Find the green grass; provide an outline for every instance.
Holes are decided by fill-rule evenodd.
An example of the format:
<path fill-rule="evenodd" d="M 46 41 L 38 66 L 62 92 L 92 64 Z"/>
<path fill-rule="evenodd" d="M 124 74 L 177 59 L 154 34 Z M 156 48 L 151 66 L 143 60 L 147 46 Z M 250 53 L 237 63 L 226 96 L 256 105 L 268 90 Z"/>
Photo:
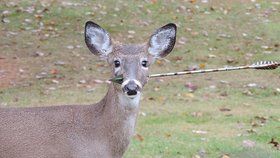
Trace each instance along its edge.
<path fill-rule="evenodd" d="M 64 5 L 59 1 L 45 1 L 51 5 L 42 5 L 40 1 L 18 1 L 16 7 L 8 7 L 9 0 L 0 1 L 0 12 L 7 10 L 11 12 L 7 17 L 11 23 L 0 23 L 0 57 L 9 62 L 11 67 L 15 68 L 16 77 L 12 79 L 16 84 L 0 87 L 0 106 L 33 106 L 88 103 L 96 102 L 105 96 L 107 85 L 94 83 L 95 79 L 108 79 L 110 75 L 109 67 L 89 53 L 84 42 L 83 32 L 85 21 L 93 20 L 109 31 L 115 42 L 128 43 L 146 43 L 153 30 L 171 21 L 178 25 L 177 41 L 187 38 L 185 44 L 177 43 L 175 49 L 167 58 L 170 62 L 162 61 L 160 66 L 157 62 L 152 68 L 151 73 L 155 73 L 184 70 L 193 65 L 205 64 L 206 68 L 221 67 L 225 65 L 240 65 L 252 63 L 259 60 L 280 60 L 279 53 L 280 30 L 279 26 L 280 6 L 272 1 L 258 1 L 254 3 L 250 1 L 229 1 L 213 0 L 205 4 L 198 2 L 192 3 L 188 1 L 172 2 L 165 0 L 154 3 L 140 0 L 119 2 L 111 0 L 105 1 L 68 1 L 79 4 L 75 6 Z M 125 155 L 126 158 L 135 157 L 194 157 L 202 152 L 206 157 L 215 158 L 227 153 L 230 157 L 275 158 L 280 157 L 280 152 L 267 143 L 273 138 L 280 142 L 280 93 L 275 90 L 280 87 L 279 77 L 280 69 L 272 71 L 247 71 L 226 72 L 169 78 L 163 78 L 163 83 L 151 79 L 144 89 L 141 105 L 141 109 L 137 124 L 136 132 L 142 139 L 138 137 L 133 138 L 128 150 Z M 36 75 L 42 72 L 49 73 L 55 69 L 59 74 L 50 75 L 44 79 L 35 79 Z M 198 86 L 198 90 L 192 93 L 184 86 L 188 81 Z M 265 124 L 253 127 L 251 123 L 258 122 L 255 116 L 267 118 Z M 254 148 L 243 148 L 243 140 L 250 140 L 256 143 Z M 23 11 L 33 5 L 37 9 L 31 14 Z M 245 86 L 250 83 L 256 83 L 263 88 L 249 88 Z M 136 32 L 132 39 L 128 38 L 128 29 Z M 36 51 L 45 53 L 43 57 L 33 57 Z M 65 61 L 65 66 L 54 65 L 58 61 Z M 208 132 L 205 134 L 198 134 L 194 132 L 199 130 Z M 79 80 L 86 80 L 88 84 L 79 84 Z M 229 108 L 230 111 L 221 112 L 220 108 Z M 226 62 L 229 58 L 234 60 L 233 64 Z M 37 14 L 43 15 L 42 19 L 35 18 Z M 256 9 L 256 3 L 260 3 L 261 9 Z M 26 23 L 24 19 L 31 19 L 32 23 Z M 41 13 L 37 10 L 44 10 L 46 8 L 46 12 Z M 68 50 L 68 45 L 76 47 Z M 209 54 L 216 56 L 209 59 Z M 17 72 L 22 68 L 24 73 Z M 17 35 L 9 35 L 12 31 Z M 221 80 L 228 81 L 224 85 Z M 0 70 L 6 68 L 0 65 Z M 268 46 L 267 50 L 261 46 Z M 182 56 L 182 60 L 175 59 Z M 52 82 L 57 79 L 58 84 Z M 213 84 L 217 88 L 210 88 Z"/>

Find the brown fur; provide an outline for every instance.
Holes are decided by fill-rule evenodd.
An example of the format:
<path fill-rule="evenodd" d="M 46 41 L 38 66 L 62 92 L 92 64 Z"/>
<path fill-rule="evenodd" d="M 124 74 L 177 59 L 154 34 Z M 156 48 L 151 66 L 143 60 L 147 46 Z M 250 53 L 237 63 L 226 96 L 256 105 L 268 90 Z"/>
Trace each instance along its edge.
<path fill-rule="evenodd" d="M 112 76 L 123 74 L 125 80 L 135 82 L 139 87 L 136 94 L 128 96 L 124 91 L 126 86 L 115 83 L 111 83 L 106 95 L 99 103 L 91 105 L 70 105 L 46 107 L 12 108 L 0 108 L 0 158 L 102 158 L 118 158 L 122 157 L 129 144 L 130 140 L 133 135 L 139 107 L 140 93 L 147 81 L 148 71 L 148 67 L 143 67 L 141 63 L 144 57 L 150 64 L 155 59 L 148 51 L 149 46 L 143 45 L 127 45 L 111 47 L 111 43 L 107 32 L 98 25 L 92 22 L 87 22 L 89 31 L 88 35 L 86 29 L 86 43 L 93 54 L 105 57 L 112 68 Z M 175 39 L 174 30 L 176 34 L 176 26 L 173 24 L 169 24 L 163 27 L 164 32 L 153 40 L 158 49 L 161 44 L 167 46 L 166 49 L 160 49 L 160 53 L 155 55 L 159 56 L 168 54 L 174 46 L 163 42 L 168 41 L 174 44 Z M 116 58 L 120 60 L 121 66 L 117 68 L 113 65 Z"/>
<path fill-rule="evenodd" d="M 119 98 L 112 94 L 117 93 L 113 85 L 111 85 L 107 94 L 99 103 L 92 105 L 87 105 L 83 106 L 79 105 L 73 105 L 46 107 L 20 108 L 5 108 L 0 109 L 0 158 L 22 158 L 26 157 L 47 158 L 53 157 L 51 158 L 92 157 L 121 157 L 128 146 L 130 138 L 132 137 L 135 124 L 126 125 L 130 118 L 136 119 L 138 109 L 126 110 L 122 104 L 121 106 L 118 99 Z"/>

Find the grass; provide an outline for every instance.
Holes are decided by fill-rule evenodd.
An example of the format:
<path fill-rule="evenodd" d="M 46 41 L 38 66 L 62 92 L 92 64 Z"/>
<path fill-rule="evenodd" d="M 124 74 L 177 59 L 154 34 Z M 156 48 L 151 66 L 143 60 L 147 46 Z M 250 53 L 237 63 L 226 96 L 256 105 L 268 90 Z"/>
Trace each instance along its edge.
<path fill-rule="evenodd" d="M 85 21 L 93 20 L 108 30 L 116 43 L 137 43 L 147 41 L 153 30 L 169 22 L 175 22 L 178 26 L 177 43 L 173 53 L 166 58 L 171 62 L 161 61 L 152 66 L 151 73 L 165 72 L 183 70 L 195 65 L 203 64 L 208 68 L 220 67 L 224 65 L 240 65 L 252 63 L 259 60 L 280 60 L 279 56 L 280 32 L 279 26 L 280 6 L 276 1 L 258 1 L 254 3 L 248 0 L 226 2 L 219 0 L 210 1 L 206 3 L 183 1 L 178 2 L 160 1 L 125 1 L 119 2 L 110 0 L 90 2 L 86 1 L 70 1 L 66 4 L 59 1 L 15 1 L 16 6 L 10 6 L 9 0 L 0 1 L 0 12 L 7 10 L 11 13 L 5 17 L 11 21 L 7 23 L 1 23 L 0 60 L 8 61 L 10 67 L 14 68 L 17 72 L 8 72 L 14 84 L 7 79 L 2 80 L 4 86 L 0 87 L 0 106 L 33 106 L 87 103 L 97 102 L 106 94 L 106 84 L 98 84 L 93 80 L 109 78 L 110 72 L 107 65 L 89 53 L 84 43 L 83 31 Z M 145 86 L 141 104 L 141 108 L 136 130 L 137 135 L 133 139 L 125 157 L 218 157 L 227 154 L 232 157 L 276 158 L 280 156 L 280 152 L 267 143 L 273 138 L 280 142 L 280 93 L 275 89 L 280 88 L 279 75 L 280 69 L 272 71 L 238 71 L 230 73 L 226 72 L 170 78 L 163 78 L 162 81 L 152 80 Z M 189 82 L 198 86 L 197 90 L 191 93 L 184 85 Z M 255 142 L 255 146 L 251 148 L 243 147 L 243 140 L 250 140 Z M 42 71 L 50 75 L 43 79 L 35 79 Z M 261 87 L 251 88 L 245 87 L 250 83 L 255 83 Z M 36 10 L 32 13 L 25 12 L 27 8 L 33 6 Z M 134 30 L 133 38 L 128 38 L 128 30 Z M 265 117 L 265 123 L 260 125 L 258 117 Z M 55 65 L 56 61 L 63 61 L 66 65 Z M 37 52 L 44 52 L 43 56 L 33 56 Z M 10 69 L 7 65 L 0 65 L 0 69 Z M 79 84 L 80 80 L 86 80 L 87 84 Z M 204 130 L 205 134 L 199 134 L 195 132 Z M 220 111 L 226 107 L 231 111 Z M 31 19 L 31 23 L 24 20 Z M 57 85 L 53 80 L 59 81 Z M 251 125 L 257 122 L 257 126 Z"/>

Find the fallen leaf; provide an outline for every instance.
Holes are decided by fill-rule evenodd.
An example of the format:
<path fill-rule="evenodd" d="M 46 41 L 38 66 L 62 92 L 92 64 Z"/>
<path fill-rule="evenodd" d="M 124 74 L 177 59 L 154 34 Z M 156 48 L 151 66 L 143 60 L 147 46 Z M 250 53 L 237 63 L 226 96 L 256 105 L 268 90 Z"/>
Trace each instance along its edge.
<path fill-rule="evenodd" d="M 235 59 L 231 58 L 227 58 L 227 63 L 230 64 L 235 62 Z"/>
<path fill-rule="evenodd" d="M 221 93 L 220 92 L 220 96 L 226 97 L 227 96 L 228 96 L 227 92 L 225 91 Z"/>
<path fill-rule="evenodd" d="M 263 116 L 255 116 L 255 119 L 259 120 L 261 123 L 266 123 L 266 122 L 268 118 Z"/>
<path fill-rule="evenodd" d="M 54 80 L 53 78 L 52 83 L 58 84 L 60 82 L 58 80 Z"/>
<path fill-rule="evenodd" d="M 95 91 L 95 88 L 91 88 L 86 90 L 88 91 L 86 92 L 90 93 Z"/>
<path fill-rule="evenodd" d="M 199 66 L 197 65 L 191 65 L 193 66 L 188 66 L 187 70 L 183 70 L 185 71 L 189 71 L 198 70 L 199 68 Z"/>
<path fill-rule="evenodd" d="M 145 140 L 144 139 L 142 135 L 138 134 L 137 133 L 134 137 L 135 139 L 141 142 Z"/>
<path fill-rule="evenodd" d="M 7 18 L 2 18 L 1 22 L 4 23 L 10 23 L 10 20 Z"/>
<path fill-rule="evenodd" d="M 157 86 L 155 87 L 154 88 L 155 93 L 156 92 L 160 90 L 160 88 L 161 87 Z"/>
<path fill-rule="evenodd" d="M 280 150 L 280 143 L 273 138 L 272 138 L 270 142 L 269 143 L 269 144 L 273 144 L 273 148 L 274 147 L 278 150 Z"/>
<path fill-rule="evenodd" d="M 231 157 L 227 154 L 223 154 L 220 158 L 229 158 Z"/>
<path fill-rule="evenodd" d="M 31 56 L 36 57 L 40 56 L 40 57 L 44 56 L 44 53 L 40 51 L 37 51 Z"/>
<path fill-rule="evenodd" d="M 208 132 L 207 131 L 197 130 L 192 130 L 193 133 L 198 134 L 207 134 Z"/>
<path fill-rule="evenodd" d="M 229 82 L 224 80 L 220 80 L 220 83 L 225 84 L 229 84 Z"/>
<path fill-rule="evenodd" d="M 252 133 L 257 133 L 255 129 L 247 129 L 246 131 L 249 133 L 254 134 Z"/>
<path fill-rule="evenodd" d="M 86 80 L 81 80 L 80 79 L 79 84 L 85 84 L 86 82 Z"/>
<path fill-rule="evenodd" d="M 164 63 L 160 60 L 157 60 L 156 63 L 157 65 L 162 66 L 163 64 Z"/>
<path fill-rule="evenodd" d="M 189 0 L 190 3 L 195 3 L 197 1 L 195 0 Z"/>
<path fill-rule="evenodd" d="M 49 87 L 48 90 L 56 90 L 56 88 L 54 87 Z"/>
<path fill-rule="evenodd" d="M 203 113 L 201 112 L 193 112 L 192 111 L 191 116 L 196 117 L 202 117 L 203 115 Z"/>
<path fill-rule="evenodd" d="M 128 33 L 131 34 L 135 34 L 135 31 L 131 30 L 129 30 Z"/>
<path fill-rule="evenodd" d="M 177 62 L 183 60 L 183 57 L 181 56 L 174 56 L 176 57 L 172 57 L 171 60 Z"/>
<path fill-rule="evenodd" d="M 185 84 L 185 87 L 189 89 L 189 92 L 193 92 L 198 89 L 198 87 L 192 83 L 190 82 L 189 82 Z"/>
<path fill-rule="evenodd" d="M 178 41 L 178 43 L 182 45 L 186 44 L 187 40 L 187 38 L 183 37 L 181 37 Z"/>
<path fill-rule="evenodd" d="M 199 66 L 200 69 L 204 69 L 206 66 L 206 64 L 204 63 L 200 63 Z"/>
<path fill-rule="evenodd" d="M 157 0 L 151 0 L 152 5 L 153 4 L 157 3 Z"/>
<path fill-rule="evenodd" d="M 74 46 L 73 45 L 69 45 L 65 47 L 68 49 L 74 49 Z"/>
<path fill-rule="evenodd" d="M 104 81 L 97 79 L 95 79 L 94 82 L 98 84 L 104 83 Z"/>
<path fill-rule="evenodd" d="M 250 90 L 246 90 L 242 92 L 244 93 L 242 94 L 249 96 L 253 96 L 253 94 Z"/>
<path fill-rule="evenodd" d="M 255 147 L 256 143 L 254 141 L 248 140 L 243 140 L 242 145 L 243 143 L 243 147 L 247 148 L 251 148 Z"/>
<path fill-rule="evenodd" d="M 211 54 L 210 55 L 209 53 L 208 58 L 216 58 L 218 56 Z"/>
<path fill-rule="evenodd" d="M 49 75 L 45 72 L 42 72 L 38 74 L 34 77 L 37 79 L 42 79 L 47 77 Z"/>
<path fill-rule="evenodd" d="M 227 112 L 232 110 L 228 108 L 227 108 L 220 108 L 219 110 L 222 112 Z"/>
<path fill-rule="evenodd" d="M 194 94 L 192 93 L 186 93 L 185 92 L 184 97 L 193 98 L 194 98 Z"/>
<path fill-rule="evenodd" d="M 171 134 L 169 133 L 165 133 L 165 137 L 168 138 L 172 137 L 171 136 Z"/>
<path fill-rule="evenodd" d="M 58 74 L 60 72 L 56 69 L 52 69 L 51 71 L 50 69 L 50 74 Z"/>
<path fill-rule="evenodd" d="M 65 62 L 63 61 L 57 61 L 53 64 L 60 66 L 66 65 L 65 64 Z"/>

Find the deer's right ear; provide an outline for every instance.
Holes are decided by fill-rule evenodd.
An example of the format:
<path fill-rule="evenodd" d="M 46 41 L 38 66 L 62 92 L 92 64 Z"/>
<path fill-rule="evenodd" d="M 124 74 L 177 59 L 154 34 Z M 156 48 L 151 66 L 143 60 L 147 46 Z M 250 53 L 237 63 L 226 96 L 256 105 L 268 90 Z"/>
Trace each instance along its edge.
<path fill-rule="evenodd" d="M 176 40 L 176 31 L 177 29 L 175 24 L 171 23 L 168 24 L 156 30 L 151 37 L 148 44 L 149 48 L 148 47 L 148 52 L 156 58 L 163 57 L 167 56 L 172 50 L 175 44 Z"/>
<path fill-rule="evenodd" d="M 108 32 L 106 31 L 97 24 L 91 21 L 87 21 L 85 27 L 85 42 L 87 46 L 92 53 L 101 57 L 107 57 L 108 54 L 112 52 L 112 44 L 111 39 Z"/>

